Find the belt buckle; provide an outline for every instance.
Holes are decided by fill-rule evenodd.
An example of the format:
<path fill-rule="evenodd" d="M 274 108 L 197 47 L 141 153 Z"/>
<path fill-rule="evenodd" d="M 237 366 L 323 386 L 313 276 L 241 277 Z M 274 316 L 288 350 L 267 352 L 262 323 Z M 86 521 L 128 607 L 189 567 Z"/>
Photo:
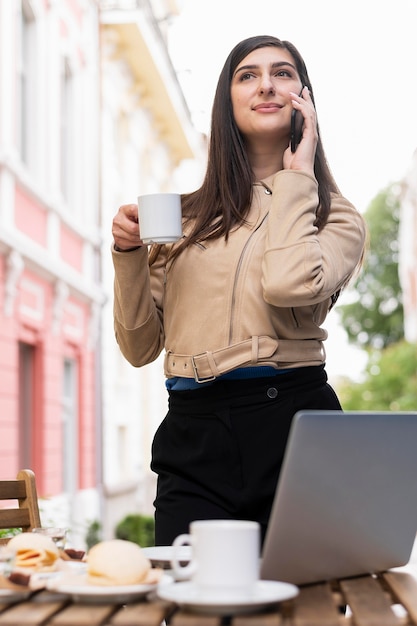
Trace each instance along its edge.
<path fill-rule="evenodd" d="M 191 362 L 195 381 L 200 384 L 204 384 L 204 383 L 213 381 L 217 378 L 214 375 L 206 377 L 203 378 L 199 376 L 196 365 L 194 356 L 191 356 Z M 202 353 L 195 356 L 201 356 L 205 354 L 207 354 L 207 351 L 206 353 Z"/>

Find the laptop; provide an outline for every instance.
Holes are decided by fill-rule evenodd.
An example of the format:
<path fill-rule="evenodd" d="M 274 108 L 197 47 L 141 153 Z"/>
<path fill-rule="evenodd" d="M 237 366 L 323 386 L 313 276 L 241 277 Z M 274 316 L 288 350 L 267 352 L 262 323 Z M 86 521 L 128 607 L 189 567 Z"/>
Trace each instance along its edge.
<path fill-rule="evenodd" d="M 310 410 L 298 412 L 294 418 L 263 547 L 261 563 L 261 579 L 291 582 L 298 585 L 377 572 L 408 563 L 417 533 L 417 412 L 351 412 Z"/>

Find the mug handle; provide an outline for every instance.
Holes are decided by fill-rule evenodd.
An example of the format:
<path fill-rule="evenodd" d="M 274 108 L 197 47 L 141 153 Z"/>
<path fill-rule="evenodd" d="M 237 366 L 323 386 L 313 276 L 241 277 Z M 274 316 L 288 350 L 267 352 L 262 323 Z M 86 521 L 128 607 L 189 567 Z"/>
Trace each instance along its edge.
<path fill-rule="evenodd" d="M 187 565 L 183 566 L 180 563 L 180 558 L 179 549 L 184 545 L 192 545 L 192 536 L 189 534 L 182 534 L 177 536 L 172 544 L 173 548 L 173 553 L 171 561 L 171 565 L 175 576 L 178 579 L 186 579 L 192 576 L 195 571 L 196 567 L 196 563 L 191 560 Z"/>

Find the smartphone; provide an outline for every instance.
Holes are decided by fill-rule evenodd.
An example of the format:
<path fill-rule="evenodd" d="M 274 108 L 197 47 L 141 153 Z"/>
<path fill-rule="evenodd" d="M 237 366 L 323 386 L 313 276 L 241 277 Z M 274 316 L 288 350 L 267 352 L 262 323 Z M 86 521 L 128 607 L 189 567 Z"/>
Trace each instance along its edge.
<path fill-rule="evenodd" d="M 304 120 L 303 116 L 301 112 L 293 108 L 291 116 L 291 121 L 290 142 L 291 152 L 295 152 L 298 145 L 302 139 L 302 135 Z M 299 95 L 301 96 L 302 90 Z"/>
<path fill-rule="evenodd" d="M 294 153 L 296 149 L 302 138 L 303 124 L 304 120 L 303 116 L 299 110 L 293 109 L 291 116 L 291 136 L 290 140 L 291 152 Z"/>

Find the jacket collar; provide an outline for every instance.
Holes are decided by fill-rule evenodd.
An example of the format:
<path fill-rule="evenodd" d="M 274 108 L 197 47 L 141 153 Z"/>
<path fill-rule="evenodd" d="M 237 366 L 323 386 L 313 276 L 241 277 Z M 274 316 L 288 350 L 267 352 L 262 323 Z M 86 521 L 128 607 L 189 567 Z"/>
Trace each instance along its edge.
<path fill-rule="evenodd" d="M 276 173 L 273 174 L 261 180 L 255 182 L 254 185 L 264 187 L 265 193 L 269 195 L 272 195 L 273 185 L 273 180 L 276 175 Z"/>

